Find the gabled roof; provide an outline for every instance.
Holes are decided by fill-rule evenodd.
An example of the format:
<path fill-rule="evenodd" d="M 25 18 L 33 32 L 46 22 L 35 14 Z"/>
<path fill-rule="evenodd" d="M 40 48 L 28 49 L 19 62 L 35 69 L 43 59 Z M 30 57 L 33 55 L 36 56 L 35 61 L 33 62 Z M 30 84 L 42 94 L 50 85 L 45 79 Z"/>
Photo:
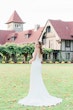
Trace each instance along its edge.
<path fill-rule="evenodd" d="M 66 40 L 73 40 L 73 36 L 72 38 L 73 34 L 73 22 L 66 22 L 59 20 L 49 20 L 51 23 L 53 27 L 61 39 Z"/>
<path fill-rule="evenodd" d="M 34 29 L 24 31 L 20 32 L 11 31 L 9 30 L 10 31 L 6 30 L 0 30 L 0 44 L 5 44 L 7 42 L 12 42 L 19 44 L 29 43 L 33 43 L 38 40 L 39 40 L 40 36 L 41 36 L 43 31 L 45 27 L 39 27 L 39 29 L 35 31 Z M 73 22 L 66 22 L 59 20 L 49 20 L 54 29 L 58 35 L 62 40 L 73 40 Z M 7 40 L 13 38 L 14 35 L 16 38 L 14 41 L 12 40 Z M 30 37 L 27 36 L 28 34 L 29 36 Z"/>
<path fill-rule="evenodd" d="M 16 39 L 14 42 L 14 43 L 21 44 L 28 43 L 32 43 L 38 40 L 39 39 L 41 34 L 43 30 L 43 27 L 41 27 L 36 31 L 33 30 L 35 29 L 23 31 L 21 32 L 17 32 Z M 5 39 L 7 39 L 6 42 L 12 42 L 7 40 L 12 37 L 12 34 L 8 34 L 10 35 Z M 28 34 L 30 34 L 30 37 L 29 38 L 25 36 Z"/>
<path fill-rule="evenodd" d="M 24 23 L 15 10 L 9 19 L 6 24 L 13 23 L 11 22 L 18 23 Z"/>

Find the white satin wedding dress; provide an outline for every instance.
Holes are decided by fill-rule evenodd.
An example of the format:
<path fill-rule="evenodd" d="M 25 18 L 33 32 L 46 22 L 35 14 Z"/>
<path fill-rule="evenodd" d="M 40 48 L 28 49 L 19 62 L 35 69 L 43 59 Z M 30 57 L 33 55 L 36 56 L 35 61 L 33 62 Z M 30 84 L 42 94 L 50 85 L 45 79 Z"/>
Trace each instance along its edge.
<path fill-rule="evenodd" d="M 18 101 L 19 104 L 27 106 L 50 106 L 55 105 L 63 101 L 61 100 L 63 99 L 55 97 L 50 95 L 47 90 L 44 84 L 42 77 L 42 71 L 41 58 L 40 59 L 38 53 L 36 57 L 36 58 L 32 63 L 31 67 L 30 80 L 30 86 L 29 91 L 27 96 L 22 99 Z"/>

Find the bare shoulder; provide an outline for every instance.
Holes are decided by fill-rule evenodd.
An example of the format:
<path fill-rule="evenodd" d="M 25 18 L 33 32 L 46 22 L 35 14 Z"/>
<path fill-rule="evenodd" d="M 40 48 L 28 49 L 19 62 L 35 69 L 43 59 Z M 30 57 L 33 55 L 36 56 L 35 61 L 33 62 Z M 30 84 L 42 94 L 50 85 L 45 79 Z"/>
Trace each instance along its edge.
<path fill-rule="evenodd" d="M 37 53 L 41 50 L 39 49 L 35 49 L 34 52 Z"/>
<path fill-rule="evenodd" d="M 36 55 L 38 51 L 37 50 L 36 48 L 34 51 L 34 55 Z"/>
<path fill-rule="evenodd" d="M 36 49 L 37 52 L 41 52 L 40 51 L 39 47 L 38 49 Z"/>

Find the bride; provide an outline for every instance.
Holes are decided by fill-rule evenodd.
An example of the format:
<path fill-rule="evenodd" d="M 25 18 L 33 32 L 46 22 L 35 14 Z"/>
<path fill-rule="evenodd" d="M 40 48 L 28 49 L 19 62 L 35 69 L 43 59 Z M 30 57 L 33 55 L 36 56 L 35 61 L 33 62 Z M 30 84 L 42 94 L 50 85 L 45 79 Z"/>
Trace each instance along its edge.
<path fill-rule="evenodd" d="M 35 43 L 35 49 L 33 54 L 33 58 L 28 62 L 31 63 L 31 67 L 30 78 L 30 86 L 29 91 L 27 96 L 22 99 L 18 101 L 19 104 L 27 106 L 50 106 L 55 105 L 63 101 L 61 100 L 63 99 L 55 97 L 50 95 L 47 90 L 44 84 L 42 77 L 42 67 L 41 63 L 42 59 L 42 47 L 40 42 L 39 41 Z"/>

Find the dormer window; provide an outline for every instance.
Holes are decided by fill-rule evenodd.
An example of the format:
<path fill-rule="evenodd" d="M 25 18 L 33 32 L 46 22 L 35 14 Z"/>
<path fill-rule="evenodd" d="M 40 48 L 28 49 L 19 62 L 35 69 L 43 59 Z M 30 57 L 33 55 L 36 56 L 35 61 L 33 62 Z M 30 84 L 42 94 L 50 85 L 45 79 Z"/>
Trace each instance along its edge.
<path fill-rule="evenodd" d="M 29 38 L 31 35 L 32 34 L 25 34 L 25 38 Z"/>
<path fill-rule="evenodd" d="M 73 35 L 70 36 L 73 38 Z"/>
<path fill-rule="evenodd" d="M 28 30 L 25 34 L 25 36 L 24 34 L 25 38 L 29 38 L 32 34 L 32 30 Z"/>
<path fill-rule="evenodd" d="M 15 36 L 10 37 L 12 38 L 8 38 L 9 41 L 15 41 L 17 37 Z"/>
<path fill-rule="evenodd" d="M 47 33 L 51 31 L 51 27 L 49 26 L 47 26 L 46 30 L 46 34 Z"/>

